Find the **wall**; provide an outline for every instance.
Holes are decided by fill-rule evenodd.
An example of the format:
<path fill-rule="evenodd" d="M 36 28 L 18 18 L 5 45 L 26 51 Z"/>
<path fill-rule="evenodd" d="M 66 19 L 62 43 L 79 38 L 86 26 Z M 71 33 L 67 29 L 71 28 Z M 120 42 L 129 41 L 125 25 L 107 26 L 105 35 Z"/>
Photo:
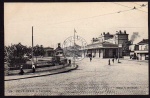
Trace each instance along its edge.
<path fill-rule="evenodd" d="M 148 50 L 148 44 L 143 44 L 145 45 L 139 45 L 139 50 Z"/>
<path fill-rule="evenodd" d="M 117 45 L 119 41 L 119 44 L 123 44 L 125 41 L 128 41 L 128 34 L 117 34 L 117 35 L 115 35 L 115 40 Z M 119 38 L 118 38 L 119 37 Z M 119 39 L 119 40 L 118 40 Z"/>

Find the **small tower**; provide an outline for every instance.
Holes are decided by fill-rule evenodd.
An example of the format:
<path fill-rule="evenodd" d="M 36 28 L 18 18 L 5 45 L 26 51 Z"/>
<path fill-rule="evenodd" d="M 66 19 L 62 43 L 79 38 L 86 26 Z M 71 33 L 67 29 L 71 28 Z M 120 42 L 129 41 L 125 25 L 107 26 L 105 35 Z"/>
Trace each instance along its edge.
<path fill-rule="evenodd" d="M 128 41 L 128 35 L 130 35 L 126 33 L 126 31 L 125 29 L 123 33 L 120 29 L 119 31 L 120 32 L 116 31 L 117 33 L 115 34 L 116 38 L 116 41 L 115 39 L 116 44 L 122 44 L 127 41 Z"/>

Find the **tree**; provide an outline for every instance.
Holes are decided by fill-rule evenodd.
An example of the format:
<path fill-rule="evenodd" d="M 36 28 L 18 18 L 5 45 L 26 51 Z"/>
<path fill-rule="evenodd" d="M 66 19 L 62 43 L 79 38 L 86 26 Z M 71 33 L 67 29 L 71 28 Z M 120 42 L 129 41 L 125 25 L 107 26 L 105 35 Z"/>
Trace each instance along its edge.
<path fill-rule="evenodd" d="M 37 46 L 33 47 L 33 55 L 36 56 L 43 56 L 45 53 L 44 49 L 42 45 L 38 46 L 40 45 L 35 45 Z"/>
<path fill-rule="evenodd" d="M 9 63 L 10 63 L 11 66 L 13 66 L 19 63 L 25 63 L 28 59 L 32 57 L 31 55 L 32 53 L 32 47 L 28 46 L 30 47 L 25 46 L 20 43 L 16 44 L 12 44 L 11 46 L 4 46 L 4 57 L 5 55 L 4 60 L 7 61 Z M 37 57 L 38 56 L 43 56 L 45 53 L 44 49 L 42 45 L 38 46 L 40 45 L 35 45 L 37 46 L 33 47 L 33 55 Z M 25 55 L 29 57 L 28 58 L 24 57 Z"/>
<path fill-rule="evenodd" d="M 44 49 L 42 45 L 38 46 L 40 45 L 37 45 L 33 47 L 33 54 L 36 58 L 36 64 L 37 62 L 37 56 L 43 56 L 45 53 Z"/>
<path fill-rule="evenodd" d="M 16 44 L 6 47 L 5 48 L 4 54 L 8 54 L 6 56 L 8 64 L 9 62 L 11 66 L 12 66 L 18 63 L 25 63 L 27 59 L 25 58 L 24 57 L 25 53 L 26 54 L 28 49 L 27 46 L 21 45 L 23 44 L 20 43 Z"/>

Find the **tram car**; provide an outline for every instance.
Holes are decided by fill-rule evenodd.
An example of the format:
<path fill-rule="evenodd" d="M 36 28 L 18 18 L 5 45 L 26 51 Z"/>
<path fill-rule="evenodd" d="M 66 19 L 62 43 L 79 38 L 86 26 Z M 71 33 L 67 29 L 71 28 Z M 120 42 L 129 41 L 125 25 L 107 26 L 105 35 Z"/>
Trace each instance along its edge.
<path fill-rule="evenodd" d="M 53 65 L 63 65 L 67 64 L 67 59 L 64 55 L 63 49 L 60 47 L 60 43 L 59 43 L 57 48 L 55 49 L 54 54 L 54 58 L 53 56 L 52 61 Z"/>

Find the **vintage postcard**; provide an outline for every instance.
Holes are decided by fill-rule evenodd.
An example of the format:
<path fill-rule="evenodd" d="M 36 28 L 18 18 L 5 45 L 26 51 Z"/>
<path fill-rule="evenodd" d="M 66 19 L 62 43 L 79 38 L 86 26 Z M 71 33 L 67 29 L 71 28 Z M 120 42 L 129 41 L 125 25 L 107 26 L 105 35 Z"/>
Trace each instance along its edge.
<path fill-rule="evenodd" d="M 56 96 L 65 95 L 69 96 L 74 95 L 149 95 L 148 62 L 149 58 L 148 29 L 148 2 L 85 2 L 51 3 L 24 3 L 16 2 L 18 3 L 4 2 L 4 54 L 4 69 L 4 96 Z"/>

